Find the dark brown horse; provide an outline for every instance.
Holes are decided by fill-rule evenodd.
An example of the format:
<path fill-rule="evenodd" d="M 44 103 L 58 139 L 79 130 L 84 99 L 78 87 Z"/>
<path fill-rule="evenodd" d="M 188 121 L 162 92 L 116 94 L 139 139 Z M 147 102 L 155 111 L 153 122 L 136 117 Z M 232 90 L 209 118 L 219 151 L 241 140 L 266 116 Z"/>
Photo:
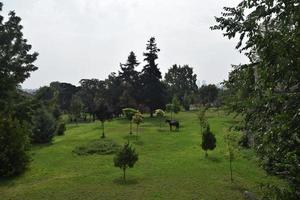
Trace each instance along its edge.
<path fill-rule="evenodd" d="M 166 121 L 164 122 L 169 123 L 170 129 L 170 131 L 172 131 L 172 127 L 175 126 L 177 131 L 178 129 L 179 131 L 179 122 L 175 120 L 170 120 L 166 119 Z"/>

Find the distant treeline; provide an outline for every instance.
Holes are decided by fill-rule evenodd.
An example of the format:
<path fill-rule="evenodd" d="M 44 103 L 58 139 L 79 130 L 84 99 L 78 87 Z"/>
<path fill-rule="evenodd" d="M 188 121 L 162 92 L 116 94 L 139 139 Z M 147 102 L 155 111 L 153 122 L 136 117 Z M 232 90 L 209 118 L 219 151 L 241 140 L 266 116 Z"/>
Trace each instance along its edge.
<path fill-rule="evenodd" d="M 196 83 L 197 77 L 192 68 L 187 65 L 182 66 L 175 64 L 168 70 L 163 79 L 157 63 L 155 62 L 158 57 L 157 53 L 160 51 L 157 47 L 154 36 L 147 42 L 146 50 L 144 57 L 145 64 L 141 72 L 135 69 L 140 63 L 137 59 L 134 52 L 130 52 L 127 60 L 124 64 L 120 63 L 120 70 L 116 73 L 111 73 L 105 80 L 93 79 L 83 79 L 79 81 L 80 85 L 77 87 L 69 83 L 53 82 L 48 86 L 41 87 L 34 94 L 35 98 L 47 105 L 51 104 L 55 112 L 81 113 L 90 114 L 95 120 L 95 112 L 99 104 L 106 104 L 114 115 L 117 116 L 121 114 L 123 108 L 131 107 L 150 114 L 152 116 L 155 109 L 165 109 L 166 104 L 170 102 L 174 97 L 178 99 L 184 109 L 189 110 L 191 104 L 201 104 L 218 106 L 221 104 L 220 93 L 221 89 L 214 85 L 204 85 L 199 88 Z"/>

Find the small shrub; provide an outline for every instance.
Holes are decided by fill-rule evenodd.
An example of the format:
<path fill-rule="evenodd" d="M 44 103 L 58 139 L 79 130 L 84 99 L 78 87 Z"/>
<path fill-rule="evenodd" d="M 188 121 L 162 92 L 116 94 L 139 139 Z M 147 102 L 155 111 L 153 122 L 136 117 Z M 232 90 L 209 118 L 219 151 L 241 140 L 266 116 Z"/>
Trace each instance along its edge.
<path fill-rule="evenodd" d="M 123 170 L 123 179 L 125 182 L 126 178 L 125 174 L 127 167 L 132 168 L 138 159 L 138 155 L 135 151 L 135 149 L 131 147 L 129 143 L 128 143 L 124 145 L 122 149 L 120 149 L 114 158 L 114 166 L 117 167 L 118 167 Z"/>
<path fill-rule="evenodd" d="M 66 131 L 66 126 L 64 122 L 60 122 L 57 127 L 55 132 L 57 136 L 58 135 L 64 135 L 65 129 Z"/>
<path fill-rule="evenodd" d="M 34 124 L 31 138 L 33 143 L 47 143 L 51 142 L 55 132 L 56 122 L 52 114 L 47 109 L 43 108 L 37 110 L 34 116 Z"/>
<path fill-rule="evenodd" d="M 116 152 L 120 149 L 120 145 L 111 140 L 105 139 L 100 139 L 92 141 L 91 141 L 85 145 L 79 146 L 72 151 L 78 155 L 84 155 L 97 154 L 101 155 L 112 154 Z"/>
<path fill-rule="evenodd" d="M 209 150 L 213 150 L 216 146 L 216 139 L 214 135 L 210 130 L 209 124 L 206 129 L 202 134 L 202 148 L 205 152 L 205 156 L 207 157 L 208 156 L 207 151 Z"/>

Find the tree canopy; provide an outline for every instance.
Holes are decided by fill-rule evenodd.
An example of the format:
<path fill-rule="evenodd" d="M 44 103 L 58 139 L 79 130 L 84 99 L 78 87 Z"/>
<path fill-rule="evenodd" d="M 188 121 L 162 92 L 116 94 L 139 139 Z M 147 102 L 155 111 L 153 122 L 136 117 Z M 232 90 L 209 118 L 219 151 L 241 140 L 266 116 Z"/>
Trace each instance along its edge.
<path fill-rule="evenodd" d="M 300 161 L 299 141 L 300 119 L 299 111 L 300 103 L 300 30 L 299 26 L 300 16 L 300 5 L 298 0 L 285 1 L 283 0 L 251 0 L 247 1 L 242 1 L 235 7 L 225 7 L 221 17 L 216 17 L 217 25 L 213 26 L 212 29 L 219 29 L 224 31 L 224 36 L 229 38 L 239 37 L 239 41 L 236 47 L 249 58 L 251 63 L 234 66 L 233 71 L 230 73 L 228 81 L 223 82 L 228 91 L 226 103 L 230 109 L 243 115 L 245 119 L 245 129 L 254 139 L 254 146 L 260 158 L 265 169 L 270 173 L 277 174 L 289 180 L 294 198 L 299 200 L 300 196 L 300 181 L 299 177 L 300 171 L 299 165 Z"/>

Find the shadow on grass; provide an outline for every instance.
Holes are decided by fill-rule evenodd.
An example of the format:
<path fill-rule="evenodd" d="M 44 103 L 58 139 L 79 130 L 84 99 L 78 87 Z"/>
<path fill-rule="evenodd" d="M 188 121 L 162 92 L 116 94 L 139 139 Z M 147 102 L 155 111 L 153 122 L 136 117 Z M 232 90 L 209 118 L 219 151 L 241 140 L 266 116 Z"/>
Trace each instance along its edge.
<path fill-rule="evenodd" d="M 142 146 L 143 144 L 144 146 L 144 142 L 140 140 L 131 141 L 133 142 L 133 144 Z"/>
<path fill-rule="evenodd" d="M 158 133 L 159 132 L 169 133 L 171 131 L 168 129 L 157 129 Z"/>
<path fill-rule="evenodd" d="M 138 183 L 137 179 L 128 179 L 125 181 L 124 182 L 123 178 L 117 178 L 113 180 L 113 183 L 120 185 L 134 185 Z"/>
<path fill-rule="evenodd" d="M 222 160 L 220 158 L 212 156 L 208 156 L 206 159 L 210 161 L 218 163 L 222 162 Z"/>
<path fill-rule="evenodd" d="M 136 141 L 137 140 L 137 136 L 134 134 L 129 134 L 125 136 L 122 138 L 126 140 L 129 141 L 127 140 L 132 141 Z"/>

